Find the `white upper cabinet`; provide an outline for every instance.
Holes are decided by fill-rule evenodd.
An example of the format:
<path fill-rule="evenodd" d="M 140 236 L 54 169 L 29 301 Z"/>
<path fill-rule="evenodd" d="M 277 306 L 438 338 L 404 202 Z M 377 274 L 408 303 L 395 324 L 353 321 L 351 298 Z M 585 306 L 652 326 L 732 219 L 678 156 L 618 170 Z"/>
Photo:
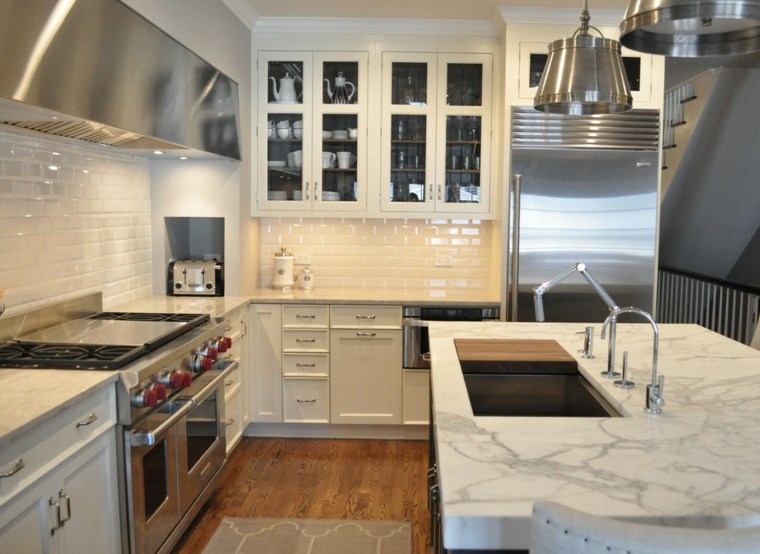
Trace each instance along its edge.
<path fill-rule="evenodd" d="M 443 54 L 387 52 L 383 54 L 382 97 L 382 136 L 381 211 L 386 212 L 480 214 L 489 212 L 493 56 L 489 54 Z"/>
<path fill-rule="evenodd" d="M 260 51 L 258 55 L 257 179 L 256 194 L 257 209 L 263 212 L 362 212 L 366 210 L 367 194 L 366 162 L 367 142 L 367 94 L 368 52 L 294 52 Z"/>

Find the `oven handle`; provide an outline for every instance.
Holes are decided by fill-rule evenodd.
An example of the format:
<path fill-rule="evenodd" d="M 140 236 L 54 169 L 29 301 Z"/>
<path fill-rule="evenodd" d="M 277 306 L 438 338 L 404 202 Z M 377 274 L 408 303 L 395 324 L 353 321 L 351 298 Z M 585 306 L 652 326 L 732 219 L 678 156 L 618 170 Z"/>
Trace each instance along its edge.
<path fill-rule="evenodd" d="M 429 320 L 418 319 L 410 318 L 404 318 L 402 321 L 402 325 L 405 327 L 429 327 Z"/>
<path fill-rule="evenodd" d="M 191 397 L 178 397 L 175 402 L 185 402 L 182 406 L 168 418 L 157 427 L 147 432 L 130 432 L 130 446 L 151 446 L 155 444 L 159 436 L 174 425 L 192 409 L 202 401 L 213 389 L 217 388 L 220 382 L 230 373 L 239 366 L 237 360 L 232 360 L 219 375 L 212 380 L 199 392 Z"/>

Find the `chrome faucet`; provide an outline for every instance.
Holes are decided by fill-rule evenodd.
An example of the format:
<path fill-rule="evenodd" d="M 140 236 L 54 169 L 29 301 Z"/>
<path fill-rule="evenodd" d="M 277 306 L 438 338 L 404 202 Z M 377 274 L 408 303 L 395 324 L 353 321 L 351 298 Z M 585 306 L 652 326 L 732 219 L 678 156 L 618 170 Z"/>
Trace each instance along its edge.
<path fill-rule="evenodd" d="M 635 307 L 631 306 L 622 308 L 616 307 L 610 309 L 610 313 L 603 323 L 601 334 L 601 338 L 605 338 L 606 327 L 609 323 L 610 331 L 608 349 L 608 371 L 602 374 L 618 374 L 614 371 L 615 357 L 615 350 L 617 317 L 624 313 L 633 313 L 641 316 L 651 324 L 653 331 L 653 345 L 652 376 L 651 383 L 647 385 L 645 410 L 652 415 L 660 413 L 665 402 L 663 396 L 664 376 L 658 374 L 659 327 L 651 315 L 645 311 Z"/>

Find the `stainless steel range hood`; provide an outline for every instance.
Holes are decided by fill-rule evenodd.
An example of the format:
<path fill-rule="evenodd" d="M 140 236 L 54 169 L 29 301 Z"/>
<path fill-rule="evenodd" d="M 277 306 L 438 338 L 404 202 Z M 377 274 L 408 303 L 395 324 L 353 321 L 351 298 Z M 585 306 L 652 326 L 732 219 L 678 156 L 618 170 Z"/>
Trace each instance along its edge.
<path fill-rule="evenodd" d="M 3 0 L 0 4 L 0 123 L 121 148 L 140 154 L 157 149 L 179 151 L 198 157 L 241 159 L 239 140 L 239 104 L 237 84 L 118 0 Z"/>

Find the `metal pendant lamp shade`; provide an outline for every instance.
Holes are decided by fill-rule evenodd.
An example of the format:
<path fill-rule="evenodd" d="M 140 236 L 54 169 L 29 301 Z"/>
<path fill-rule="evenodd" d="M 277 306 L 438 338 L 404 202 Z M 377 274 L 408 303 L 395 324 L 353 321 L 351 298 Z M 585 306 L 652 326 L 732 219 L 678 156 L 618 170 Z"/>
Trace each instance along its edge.
<path fill-rule="evenodd" d="M 632 106 L 632 99 L 630 87 L 622 61 L 620 44 L 614 40 L 588 35 L 590 17 L 585 6 L 581 16 L 581 26 L 571 38 L 556 40 L 549 45 L 548 59 L 541 78 L 534 101 L 535 109 L 549 113 L 572 115 L 583 115 L 617 113 L 630 110 Z"/>
<path fill-rule="evenodd" d="M 692 57 L 742 54 L 760 50 L 760 0 L 630 0 L 625 16 L 620 25 L 622 44 L 629 48 L 644 52 L 675 57 Z"/>

